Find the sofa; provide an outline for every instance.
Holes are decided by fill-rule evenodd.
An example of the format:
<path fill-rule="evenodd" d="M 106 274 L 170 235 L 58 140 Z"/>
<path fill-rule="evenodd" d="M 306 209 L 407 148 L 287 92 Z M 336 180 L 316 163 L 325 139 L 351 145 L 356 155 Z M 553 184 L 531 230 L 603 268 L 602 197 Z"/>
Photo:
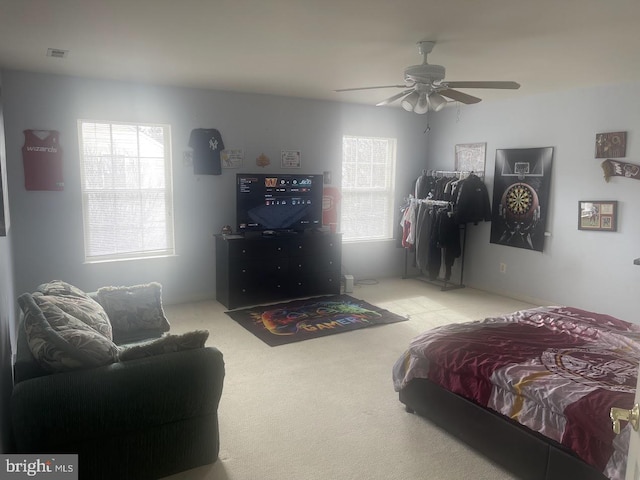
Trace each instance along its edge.
<path fill-rule="evenodd" d="M 218 408 L 222 392 L 225 369 L 222 353 L 218 349 L 203 346 L 209 332 L 203 331 L 180 335 L 170 334 L 161 304 L 158 284 L 152 285 L 158 301 L 154 309 L 164 321 L 158 328 L 149 328 L 149 305 L 131 305 L 130 301 L 144 286 L 127 287 L 116 292 L 123 301 L 118 305 L 128 310 L 130 326 L 136 324 L 135 316 L 145 319 L 141 328 L 117 329 L 106 307 L 99 324 L 87 327 L 80 315 L 75 315 L 90 301 L 102 308 L 100 290 L 89 295 L 64 282 L 56 281 L 38 287 L 37 293 L 21 295 L 18 300 L 21 310 L 17 336 L 16 360 L 14 366 L 14 387 L 10 404 L 13 433 L 17 453 L 34 454 L 78 453 L 80 479 L 149 479 L 158 478 L 217 461 L 219 451 Z M 76 351 L 94 341 L 96 330 L 108 339 L 107 330 L 111 330 L 113 343 L 98 339 L 102 347 L 97 354 Z M 68 334 L 73 329 L 87 335 L 80 340 Z M 44 331 L 49 343 L 37 336 Z M 51 293 L 64 293 L 61 300 Z M 65 311 L 65 302 L 74 305 Z"/>

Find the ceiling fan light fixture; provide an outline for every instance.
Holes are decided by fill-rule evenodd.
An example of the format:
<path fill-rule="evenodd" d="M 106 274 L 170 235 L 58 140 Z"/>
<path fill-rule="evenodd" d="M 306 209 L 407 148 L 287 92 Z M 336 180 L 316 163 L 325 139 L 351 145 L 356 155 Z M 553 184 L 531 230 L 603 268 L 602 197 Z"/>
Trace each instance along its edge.
<path fill-rule="evenodd" d="M 402 100 L 401 104 L 404 109 L 409 112 L 412 112 L 416 106 L 419 97 L 418 93 L 414 91 L 408 95 Z"/>
<path fill-rule="evenodd" d="M 418 102 L 417 103 L 413 111 L 417 114 L 425 114 L 428 112 L 429 108 L 429 103 L 427 98 L 427 94 L 423 92 L 419 96 Z"/>
<path fill-rule="evenodd" d="M 449 102 L 443 96 L 435 92 L 434 92 L 429 95 L 428 100 L 430 106 L 432 110 L 436 112 L 442 109 Z"/>

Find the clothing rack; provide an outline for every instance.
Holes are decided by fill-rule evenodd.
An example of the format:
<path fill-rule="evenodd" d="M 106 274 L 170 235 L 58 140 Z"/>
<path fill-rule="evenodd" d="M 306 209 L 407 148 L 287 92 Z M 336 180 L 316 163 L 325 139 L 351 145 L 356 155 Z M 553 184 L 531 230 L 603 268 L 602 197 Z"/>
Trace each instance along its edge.
<path fill-rule="evenodd" d="M 409 261 L 409 249 L 405 248 L 404 270 L 403 279 L 412 278 L 428 283 L 440 286 L 442 291 L 464 288 L 463 280 L 464 258 L 466 239 L 466 224 L 461 224 L 458 229 L 462 232 L 461 250 L 461 254 L 459 258 L 460 262 L 460 271 L 458 283 L 452 282 L 444 278 L 431 279 L 423 274 L 414 275 L 410 276 L 408 273 Z M 426 204 L 431 206 L 452 207 L 453 203 L 449 201 L 425 199 L 417 199 L 410 196 L 409 201 Z"/>
<path fill-rule="evenodd" d="M 457 283 L 441 278 L 431 279 L 421 273 L 417 275 L 409 275 L 408 271 L 409 263 L 409 249 L 405 248 L 404 270 L 403 279 L 411 278 L 435 285 L 441 286 L 440 290 L 443 291 L 465 288 L 463 283 L 464 263 L 464 259 L 466 239 L 466 224 L 464 224 L 459 227 L 462 234 L 461 254 L 459 258 L 460 264 L 460 271 L 458 281 Z"/>
<path fill-rule="evenodd" d="M 436 170 L 428 170 L 426 169 L 422 171 L 422 175 L 430 175 L 438 177 L 447 176 L 461 176 L 463 175 L 468 176 L 473 174 L 479 177 L 484 178 L 484 172 L 467 171 L 463 171 L 457 170 L 458 171 Z"/>
<path fill-rule="evenodd" d="M 460 224 L 459 229 L 461 236 L 461 253 L 457 263 L 460 265 L 458 282 L 452 282 L 450 278 L 430 278 L 421 271 L 418 275 L 409 275 L 409 269 L 410 255 L 409 248 L 405 248 L 404 271 L 403 278 L 414 278 L 422 281 L 440 286 L 442 291 L 464 288 L 463 278 L 464 270 L 464 259 L 466 243 L 466 224 Z M 424 169 L 421 174 L 439 178 L 446 177 L 456 177 L 461 180 L 473 175 L 484 178 L 484 172 L 440 170 L 430 170 Z M 443 207 L 449 207 L 453 212 L 454 203 L 446 200 L 437 200 L 417 198 L 410 196 L 407 200 L 410 202 L 424 203 L 428 205 Z M 415 250 L 413 257 L 415 263 Z M 442 267 L 440 273 L 442 273 Z"/>

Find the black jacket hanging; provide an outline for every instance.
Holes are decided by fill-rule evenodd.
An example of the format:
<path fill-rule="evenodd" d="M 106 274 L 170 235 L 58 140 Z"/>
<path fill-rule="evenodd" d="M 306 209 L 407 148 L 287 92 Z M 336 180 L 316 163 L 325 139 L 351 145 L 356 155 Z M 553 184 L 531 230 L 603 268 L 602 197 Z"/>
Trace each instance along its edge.
<path fill-rule="evenodd" d="M 457 224 L 473 223 L 476 224 L 481 221 L 491 221 L 491 207 L 487 188 L 483 181 L 476 175 L 472 174 L 468 177 L 458 183 L 455 206 L 454 218 Z"/>

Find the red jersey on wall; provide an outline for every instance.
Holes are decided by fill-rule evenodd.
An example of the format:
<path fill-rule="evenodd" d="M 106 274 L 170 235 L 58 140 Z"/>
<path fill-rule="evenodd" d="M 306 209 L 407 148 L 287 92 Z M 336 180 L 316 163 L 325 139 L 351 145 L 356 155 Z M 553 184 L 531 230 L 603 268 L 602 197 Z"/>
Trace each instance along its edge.
<path fill-rule="evenodd" d="M 28 190 L 48 190 L 59 191 L 64 189 L 62 150 L 59 144 L 59 132 L 52 130 L 24 130 L 25 142 L 22 149 L 25 178 L 25 188 Z"/>

